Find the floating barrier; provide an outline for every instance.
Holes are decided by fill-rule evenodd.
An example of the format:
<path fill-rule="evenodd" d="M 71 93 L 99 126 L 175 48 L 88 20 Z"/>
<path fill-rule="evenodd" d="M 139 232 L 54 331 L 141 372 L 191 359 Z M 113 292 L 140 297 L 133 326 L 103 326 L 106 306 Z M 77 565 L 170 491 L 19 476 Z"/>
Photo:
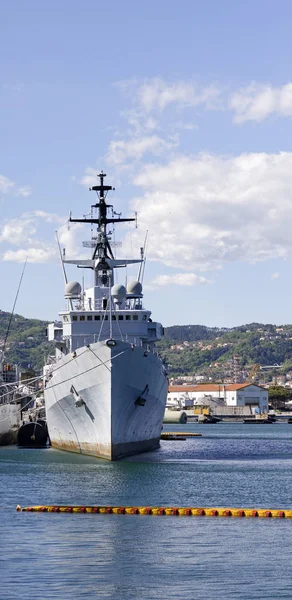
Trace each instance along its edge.
<path fill-rule="evenodd" d="M 225 517 L 278 518 L 292 518 L 292 510 L 265 509 L 245 508 L 224 508 L 220 507 L 216 508 L 180 507 L 161 507 L 139 506 L 135 507 L 125 506 L 76 506 L 46 505 L 23 507 L 23 509 L 19 504 L 16 508 L 17 511 L 28 512 L 88 513 L 99 514 L 125 514 L 178 516 Z"/>

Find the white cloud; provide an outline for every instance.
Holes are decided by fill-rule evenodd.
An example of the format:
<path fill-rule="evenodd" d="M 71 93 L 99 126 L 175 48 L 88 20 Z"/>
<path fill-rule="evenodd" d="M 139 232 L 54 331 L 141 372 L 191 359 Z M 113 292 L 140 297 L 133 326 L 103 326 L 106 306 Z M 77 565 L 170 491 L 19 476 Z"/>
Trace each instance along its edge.
<path fill-rule="evenodd" d="M 21 245 L 25 242 L 30 243 L 32 236 L 36 233 L 36 228 L 33 219 L 20 219 L 12 219 L 6 222 L 0 230 L 0 242 L 4 243 L 8 243 L 14 245 Z"/>
<path fill-rule="evenodd" d="M 21 186 L 17 188 L 16 189 L 16 195 L 25 197 L 29 197 L 31 194 L 32 193 L 31 188 L 30 186 Z"/>
<path fill-rule="evenodd" d="M 68 222 L 66 218 L 54 213 L 49 213 L 41 210 L 37 210 L 29 213 L 25 213 L 17 219 L 11 219 L 2 224 L 0 228 L 0 243 L 5 244 L 6 248 L 3 252 L 3 260 L 21 262 L 27 258 L 29 262 L 44 263 L 54 260 L 58 257 L 57 241 L 55 239 L 55 230 L 57 226 L 60 245 L 66 249 L 66 255 L 73 258 L 80 255 L 80 250 L 81 242 L 78 238 L 78 233 L 82 227 L 82 224 L 74 224 L 74 227 L 68 229 Z M 10 246 L 19 246 L 22 248 L 14 251 Z"/>
<path fill-rule="evenodd" d="M 171 285 L 186 286 L 190 287 L 191 286 L 199 284 L 207 284 L 211 282 L 209 280 L 201 276 L 199 276 L 193 273 L 178 273 L 173 275 L 162 274 L 157 276 L 152 280 L 150 285 L 152 289 L 157 286 L 167 286 Z"/>
<path fill-rule="evenodd" d="M 129 128 L 129 135 L 132 137 L 141 136 L 160 128 L 158 120 L 153 117 L 153 116 L 145 114 L 145 111 L 139 110 L 135 108 L 130 110 L 121 112 L 121 114 L 126 120 L 128 124 Z"/>
<path fill-rule="evenodd" d="M 65 218 L 55 213 L 49 213 L 45 211 L 41 210 L 36 210 L 29 213 L 25 213 L 29 216 L 36 217 L 39 219 L 42 219 L 48 223 L 64 223 Z"/>
<path fill-rule="evenodd" d="M 163 166 L 155 164 L 145 165 L 134 179 L 134 184 L 142 190 L 132 202 L 132 208 L 137 211 L 140 229 L 149 231 L 149 245 L 148 258 L 159 261 L 168 266 L 191 272 L 195 269 L 201 271 L 219 268 L 226 262 L 241 261 L 256 262 L 278 257 L 283 258 L 292 257 L 292 152 L 276 154 L 253 153 L 230 157 L 203 154 L 194 156 L 180 156 Z M 141 241 L 139 231 L 131 234 L 131 243 L 138 249 Z M 123 252 L 129 249 L 125 241 Z"/>
<path fill-rule="evenodd" d="M 217 108 L 220 96 L 220 91 L 216 85 L 212 84 L 205 87 L 200 87 L 192 82 L 178 81 L 172 83 L 159 78 L 154 78 L 147 81 L 139 86 L 136 92 L 136 102 L 148 113 L 157 109 L 161 111 L 171 104 L 181 107 L 194 107 L 202 105 L 207 109 Z"/>
<path fill-rule="evenodd" d="M 174 126 L 173 123 L 163 123 L 162 114 L 167 108 L 180 112 L 184 109 L 201 107 L 207 110 L 217 110 L 222 108 L 223 94 L 223 90 L 219 89 L 217 85 L 213 84 L 205 86 L 199 85 L 192 81 L 170 81 L 159 78 L 153 78 L 142 81 L 136 80 L 123 81 L 116 84 L 119 89 L 131 102 L 132 108 L 122 111 L 121 116 L 125 118 L 128 124 L 127 138 L 144 138 L 155 131 L 170 131 L 174 129 L 191 130 L 197 127 L 194 123 L 179 121 Z"/>
<path fill-rule="evenodd" d="M 269 116 L 273 114 L 277 116 L 292 117 L 292 82 L 285 83 L 281 86 L 252 82 L 242 88 L 232 91 L 225 86 L 212 83 L 203 86 L 191 80 L 179 80 L 171 81 L 160 78 L 153 78 L 143 81 L 133 80 L 121 82 L 118 86 L 123 93 L 131 100 L 133 108 L 122 113 L 131 128 L 131 133 L 137 136 L 145 135 L 147 131 L 161 128 L 162 113 L 170 107 L 177 112 L 189 108 L 201 108 L 205 110 L 229 110 L 234 113 L 234 122 L 239 123 L 250 120 L 261 122 Z M 191 123 L 184 125 L 182 120 L 180 129 L 192 129 L 196 126 Z"/>
<path fill-rule="evenodd" d="M 58 237 L 61 248 L 65 248 L 66 254 L 66 258 L 74 258 L 78 256 L 80 258 L 88 258 L 88 254 L 84 253 L 82 255 L 81 247 L 80 249 L 81 244 L 78 240 L 78 232 L 85 227 L 80 223 L 74 223 L 72 226 L 68 227 L 68 223 L 58 228 Z"/>
<path fill-rule="evenodd" d="M 0 196 L 6 194 L 12 193 L 17 196 L 29 197 L 27 196 L 31 195 L 31 188 L 28 186 L 17 186 L 16 183 L 5 176 L 4 175 L 0 175 Z"/>
<path fill-rule="evenodd" d="M 85 174 L 84 175 L 79 182 L 83 185 L 88 186 L 86 187 L 91 187 L 98 184 L 98 180 L 97 175 L 98 171 L 95 169 L 91 167 L 87 167 L 85 170 Z"/>
<path fill-rule="evenodd" d="M 280 274 L 277 272 L 276 272 L 272 274 L 271 278 L 275 280 L 278 280 L 280 278 Z"/>
<path fill-rule="evenodd" d="M 49 262 L 53 259 L 55 259 L 57 254 L 55 249 L 52 247 L 47 247 L 43 248 L 39 247 L 27 247 L 29 248 L 20 249 L 15 251 L 11 250 L 8 250 L 4 253 L 3 258 L 4 261 L 23 262 L 27 259 L 28 262 L 33 263 L 45 263 Z"/>
<path fill-rule="evenodd" d="M 195 123 L 179 121 L 174 124 L 174 128 L 177 129 L 183 130 L 190 131 L 198 129 L 198 127 Z"/>
<path fill-rule="evenodd" d="M 15 185 L 10 179 L 2 175 L 0 175 L 0 194 L 4 194 L 8 193 L 13 190 L 13 189 Z"/>
<path fill-rule="evenodd" d="M 159 155 L 163 152 L 176 146 L 176 141 L 167 141 L 155 135 L 150 136 L 140 137 L 125 140 L 119 140 L 110 142 L 107 159 L 109 163 L 119 167 L 129 161 L 139 161 L 146 154 L 150 154 Z"/>
<path fill-rule="evenodd" d="M 274 87 L 270 85 L 265 85 L 254 83 L 233 93 L 230 98 L 229 106 L 235 113 L 234 121 L 238 123 L 250 120 L 262 121 L 273 113 L 280 116 L 288 117 L 292 116 L 292 83 L 288 83 L 280 87 Z"/>

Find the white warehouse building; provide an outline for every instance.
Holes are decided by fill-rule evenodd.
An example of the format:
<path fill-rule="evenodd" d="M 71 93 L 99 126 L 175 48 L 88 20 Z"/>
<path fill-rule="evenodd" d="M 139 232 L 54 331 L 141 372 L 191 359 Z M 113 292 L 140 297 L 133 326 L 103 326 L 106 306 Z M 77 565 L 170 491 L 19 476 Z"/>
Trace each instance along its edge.
<path fill-rule="evenodd" d="M 207 384 L 191 385 L 169 386 L 168 397 L 167 402 L 168 406 L 175 406 L 176 405 L 187 408 L 196 405 L 204 403 L 204 397 L 209 400 L 213 398 L 216 404 L 220 404 L 224 402 L 225 405 L 234 407 L 239 406 L 241 407 L 246 406 L 250 407 L 251 412 L 268 412 L 268 393 L 267 389 L 252 383 L 230 384 L 231 385 L 206 383 Z"/>

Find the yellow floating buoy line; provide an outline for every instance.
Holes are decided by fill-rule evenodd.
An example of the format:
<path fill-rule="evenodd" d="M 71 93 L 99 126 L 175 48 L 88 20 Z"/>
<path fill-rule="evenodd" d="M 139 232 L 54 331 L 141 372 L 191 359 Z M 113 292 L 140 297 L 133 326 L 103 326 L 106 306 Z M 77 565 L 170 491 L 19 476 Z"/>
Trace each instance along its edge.
<path fill-rule="evenodd" d="M 155 507 L 145 506 L 141 507 L 121 506 L 76 506 L 46 505 L 23 507 L 19 506 L 15 507 L 17 511 L 28 512 L 46 512 L 69 513 L 127 514 L 148 515 L 184 516 L 219 517 L 248 517 L 271 518 L 292 518 L 292 510 L 265 509 L 243 508 L 209 508 L 187 507 Z"/>

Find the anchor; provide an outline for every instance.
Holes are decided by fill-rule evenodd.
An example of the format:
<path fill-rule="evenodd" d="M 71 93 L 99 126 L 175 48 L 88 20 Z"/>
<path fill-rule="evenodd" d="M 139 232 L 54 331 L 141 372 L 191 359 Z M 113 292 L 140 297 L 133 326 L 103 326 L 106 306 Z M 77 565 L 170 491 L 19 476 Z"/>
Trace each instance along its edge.
<path fill-rule="evenodd" d="M 147 396 L 149 391 L 149 387 L 147 383 L 145 386 L 145 387 L 141 393 L 136 400 L 135 403 L 136 406 L 144 406 L 147 398 L 143 396 Z"/>
<path fill-rule="evenodd" d="M 71 394 L 73 394 L 75 401 L 75 405 L 76 407 L 80 407 L 84 405 L 85 405 L 85 403 L 84 401 L 78 393 L 73 385 L 72 385 L 70 389 Z"/>

